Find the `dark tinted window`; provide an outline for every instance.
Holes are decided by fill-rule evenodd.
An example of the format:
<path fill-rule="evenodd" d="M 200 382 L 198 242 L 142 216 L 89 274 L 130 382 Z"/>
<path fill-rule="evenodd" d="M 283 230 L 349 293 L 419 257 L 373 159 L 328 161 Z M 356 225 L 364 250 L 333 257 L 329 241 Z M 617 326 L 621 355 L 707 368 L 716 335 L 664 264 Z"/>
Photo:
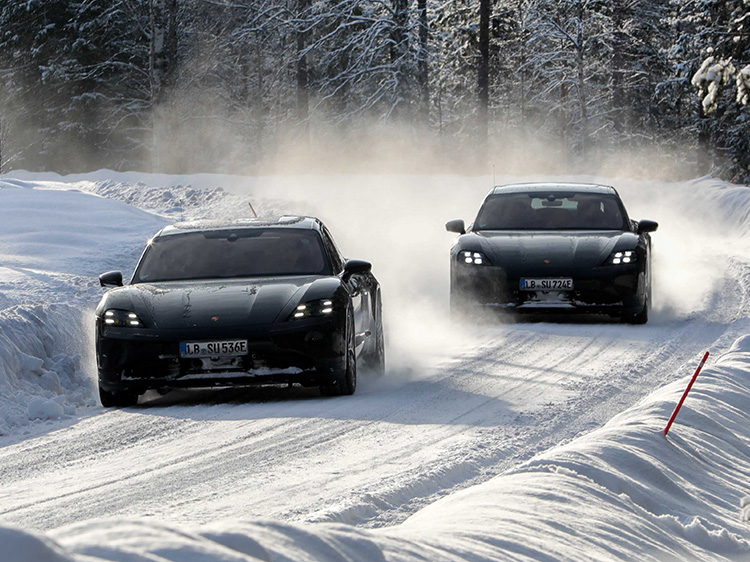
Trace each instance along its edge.
<path fill-rule="evenodd" d="M 474 225 L 474 230 L 558 230 L 562 229 L 581 230 L 627 230 L 626 223 L 623 211 L 618 198 L 612 195 L 592 193 L 568 193 L 517 193 L 494 195 L 486 200 L 479 213 Z"/>
<path fill-rule="evenodd" d="M 323 237 L 324 243 L 331 260 L 334 271 L 334 273 L 340 272 L 343 267 L 343 259 L 338 249 L 335 244 L 331 235 L 327 228 L 323 227 L 321 231 Z"/>
<path fill-rule="evenodd" d="M 169 235 L 156 238 L 146 251 L 136 271 L 133 282 L 149 282 L 177 280 L 296 275 L 330 274 L 330 267 L 324 252 L 320 237 L 316 231 L 306 230 L 268 228 L 264 229 L 228 230 Z"/>

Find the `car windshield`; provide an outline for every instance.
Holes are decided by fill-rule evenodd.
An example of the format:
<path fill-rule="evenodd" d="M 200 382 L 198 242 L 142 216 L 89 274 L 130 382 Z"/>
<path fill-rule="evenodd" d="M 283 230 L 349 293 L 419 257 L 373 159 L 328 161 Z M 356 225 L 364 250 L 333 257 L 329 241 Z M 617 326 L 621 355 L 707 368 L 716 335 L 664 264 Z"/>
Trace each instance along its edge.
<path fill-rule="evenodd" d="M 493 195 L 486 200 L 480 210 L 473 227 L 474 231 L 481 230 L 627 230 L 624 211 L 618 198 L 609 194 L 572 192 L 550 193 L 533 193 L 512 193 Z"/>
<path fill-rule="evenodd" d="M 157 237 L 149 244 L 135 272 L 133 283 L 182 280 L 297 275 L 330 275 L 330 266 L 325 254 L 319 234 L 312 230 L 269 228 L 246 229 L 195 232 Z"/>

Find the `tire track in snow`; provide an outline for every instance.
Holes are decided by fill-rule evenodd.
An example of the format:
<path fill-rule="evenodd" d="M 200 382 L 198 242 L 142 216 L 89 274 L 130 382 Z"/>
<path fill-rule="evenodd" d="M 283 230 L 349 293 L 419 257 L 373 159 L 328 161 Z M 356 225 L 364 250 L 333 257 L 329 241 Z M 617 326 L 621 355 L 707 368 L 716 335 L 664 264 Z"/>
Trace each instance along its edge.
<path fill-rule="evenodd" d="M 518 324 L 485 329 L 485 337 L 496 345 L 482 345 L 437 368 L 432 374 L 403 386 L 373 385 L 362 395 L 340 400 L 310 399 L 310 392 L 261 392 L 253 403 L 254 391 L 186 394 L 189 405 L 169 396 L 151 401 L 146 406 L 87 418 L 60 434 L 48 434 L 43 440 L 0 449 L 0 462 L 10 468 L 0 479 L 9 498 L 28 497 L 15 505 L 4 502 L 3 519 L 38 528 L 49 528 L 75 520 L 100 516 L 146 514 L 195 522 L 224 517 L 279 517 L 285 519 L 343 521 L 372 527 L 395 523 L 447 493 L 489 479 L 551 446 L 599 426 L 655 385 L 677 377 L 680 366 L 694 354 L 692 348 L 715 339 L 729 328 L 694 320 L 652 329 L 663 341 L 653 344 L 641 328 L 610 325 L 576 325 L 581 334 L 572 337 L 569 324 Z M 57 481 L 60 489 L 46 484 L 41 494 L 32 491 L 43 480 Z M 71 483 L 72 474 L 90 474 L 92 479 Z M 195 515 L 195 506 L 213 505 L 211 512 Z M 632 394 L 623 399 L 624 384 L 632 385 Z M 207 398 L 213 405 L 193 405 Z M 232 395 L 229 404 L 220 400 Z"/>

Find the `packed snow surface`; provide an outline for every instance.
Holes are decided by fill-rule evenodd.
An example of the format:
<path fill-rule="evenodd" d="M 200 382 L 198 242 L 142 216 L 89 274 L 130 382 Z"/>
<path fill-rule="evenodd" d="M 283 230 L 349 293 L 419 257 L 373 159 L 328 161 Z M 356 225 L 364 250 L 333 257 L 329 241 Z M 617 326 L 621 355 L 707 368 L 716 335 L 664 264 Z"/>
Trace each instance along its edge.
<path fill-rule="evenodd" d="M 659 221 L 655 235 L 655 306 L 648 326 L 626 326 L 599 319 L 533 319 L 497 325 L 457 326 L 447 321 L 447 254 L 452 238 L 442 226 L 450 218 L 471 220 L 490 185 L 486 178 L 439 176 L 232 177 L 207 175 L 176 177 L 102 172 L 80 176 L 18 173 L 0 178 L 0 542 L 3 561 L 193 561 L 316 560 L 404 561 L 513 560 L 750 560 L 750 299 L 750 189 L 707 179 L 675 184 L 594 178 L 565 178 L 612 183 L 618 188 L 632 217 Z M 320 216 L 330 227 L 346 256 L 370 260 L 384 289 L 389 372 L 382 380 L 363 379 L 354 397 L 321 398 L 314 389 L 259 388 L 149 394 L 134 408 L 104 411 L 96 402 L 92 311 L 101 293 L 96 275 L 117 268 L 129 276 L 148 236 L 177 219 L 250 216 L 253 209 L 263 214 L 300 213 Z M 705 350 L 712 354 L 667 438 L 662 429 Z M 500 184 L 551 178 L 500 178 Z"/>

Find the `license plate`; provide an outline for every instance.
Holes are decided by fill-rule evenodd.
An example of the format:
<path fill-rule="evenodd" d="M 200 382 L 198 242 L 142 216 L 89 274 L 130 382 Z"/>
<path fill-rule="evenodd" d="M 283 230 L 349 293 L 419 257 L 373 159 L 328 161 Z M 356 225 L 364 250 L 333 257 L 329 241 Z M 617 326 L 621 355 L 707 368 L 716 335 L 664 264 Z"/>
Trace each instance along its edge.
<path fill-rule="evenodd" d="M 564 291 L 573 289 L 573 280 L 569 278 L 521 278 L 520 283 L 520 289 L 527 291 Z"/>
<path fill-rule="evenodd" d="M 180 342 L 180 356 L 184 358 L 211 357 L 226 357 L 248 355 L 248 344 L 247 340 L 226 340 L 224 341 L 210 341 L 204 342 L 200 341 L 188 342 Z"/>

